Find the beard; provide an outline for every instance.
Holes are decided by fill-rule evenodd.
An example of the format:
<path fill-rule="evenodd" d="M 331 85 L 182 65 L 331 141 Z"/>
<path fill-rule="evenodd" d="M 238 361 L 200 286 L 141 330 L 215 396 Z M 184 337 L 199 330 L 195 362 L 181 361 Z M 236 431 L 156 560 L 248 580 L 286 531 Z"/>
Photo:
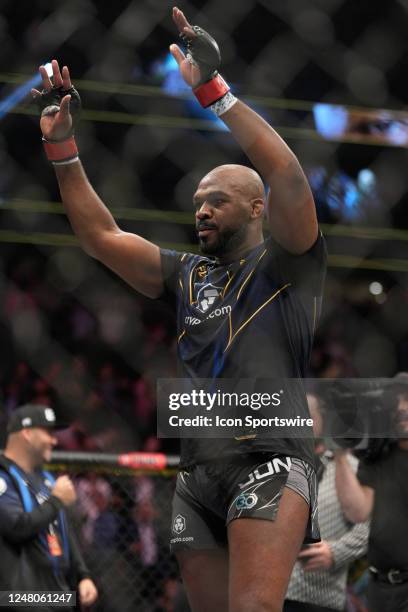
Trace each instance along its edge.
<path fill-rule="evenodd" d="M 227 229 L 222 232 L 219 232 L 215 241 L 211 242 L 207 242 L 206 240 L 200 239 L 199 243 L 201 252 L 206 255 L 212 255 L 217 256 L 224 255 L 233 251 L 241 246 L 246 236 L 248 224 L 243 224 L 237 229 Z"/>

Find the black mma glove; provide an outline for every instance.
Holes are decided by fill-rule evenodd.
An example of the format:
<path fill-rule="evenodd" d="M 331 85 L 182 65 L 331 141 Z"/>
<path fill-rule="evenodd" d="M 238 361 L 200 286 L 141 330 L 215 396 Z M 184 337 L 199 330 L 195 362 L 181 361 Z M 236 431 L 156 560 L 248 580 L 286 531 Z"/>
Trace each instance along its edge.
<path fill-rule="evenodd" d="M 72 86 L 66 90 L 63 86 L 57 87 L 53 86 L 51 90 L 43 89 L 34 99 L 41 112 L 41 116 L 48 115 L 54 115 L 59 112 L 61 101 L 66 95 L 71 95 L 69 110 L 72 121 L 71 126 L 69 130 L 62 139 L 54 140 L 48 140 L 43 137 L 43 146 L 48 159 L 55 165 L 59 165 L 68 164 L 78 160 L 78 150 L 73 133 L 78 122 L 81 109 L 81 100 L 78 91 Z"/>
<path fill-rule="evenodd" d="M 229 91 L 229 87 L 222 77 L 218 74 L 218 69 L 221 63 L 221 54 L 217 43 L 213 37 L 204 30 L 198 26 L 192 26 L 195 36 L 191 37 L 184 33 L 180 34 L 187 47 L 187 58 L 198 66 L 200 71 L 200 81 L 193 91 L 201 105 L 204 107 L 210 106 L 225 96 Z"/>
<path fill-rule="evenodd" d="M 64 89 L 62 85 L 61 87 L 54 87 L 50 90 L 43 89 L 40 95 L 38 95 L 33 99 L 41 111 L 41 115 L 51 115 L 55 114 L 59 111 L 62 98 L 67 95 L 71 95 L 70 106 L 70 112 L 72 119 L 72 125 L 70 130 L 64 138 L 65 140 L 72 136 L 79 120 L 81 109 L 81 100 L 78 91 L 73 86 L 68 89 Z"/>

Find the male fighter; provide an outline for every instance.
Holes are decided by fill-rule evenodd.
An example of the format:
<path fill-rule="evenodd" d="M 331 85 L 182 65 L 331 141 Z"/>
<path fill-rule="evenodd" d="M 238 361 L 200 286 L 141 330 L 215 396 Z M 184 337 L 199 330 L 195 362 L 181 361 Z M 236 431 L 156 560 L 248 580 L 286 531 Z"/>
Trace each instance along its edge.
<path fill-rule="evenodd" d="M 179 359 L 184 378 L 299 378 L 305 375 L 320 306 L 326 259 L 324 243 L 318 228 L 312 194 L 296 157 L 271 126 L 245 104 L 235 98 L 217 71 L 221 60 L 217 43 L 205 31 L 189 24 L 180 9 L 173 8 L 173 19 L 189 51 L 186 57 L 176 44 L 170 47 L 182 75 L 203 106 L 211 108 L 222 119 L 257 171 L 236 164 L 217 167 L 202 178 L 193 197 L 197 230 L 202 256 L 163 250 L 139 236 L 121 231 L 88 181 L 78 157 L 73 131 L 80 100 L 72 86 L 68 69 L 53 61 L 53 83 L 42 66 L 43 92 L 33 91 L 42 108 L 41 126 L 46 154 L 55 167 L 61 194 L 70 222 L 85 251 L 108 266 L 138 291 L 151 298 L 172 297 L 177 310 Z M 193 612 L 257 612 L 281 610 L 291 570 L 306 534 L 311 542 L 319 538 L 316 520 L 316 493 L 312 439 L 296 437 L 275 439 L 253 435 L 223 440 L 182 440 L 181 468 L 173 505 L 172 541 Z M 286 402 L 290 415 L 308 415 L 305 396 L 296 389 Z M 266 209 L 271 237 L 265 241 L 261 230 Z M 269 186 L 267 199 L 264 192 L 263 180 Z"/>

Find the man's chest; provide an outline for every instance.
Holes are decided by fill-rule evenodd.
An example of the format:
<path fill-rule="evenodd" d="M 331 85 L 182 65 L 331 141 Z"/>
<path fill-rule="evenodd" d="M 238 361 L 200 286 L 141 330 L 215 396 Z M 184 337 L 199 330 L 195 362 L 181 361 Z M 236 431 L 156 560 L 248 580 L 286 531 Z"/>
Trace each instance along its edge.
<path fill-rule="evenodd" d="M 188 332 L 201 333 L 205 332 L 212 333 L 223 330 L 230 334 L 239 327 L 250 321 L 256 324 L 267 316 L 271 322 L 278 317 L 280 312 L 278 296 L 289 289 L 290 283 L 279 283 L 278 279 L 274 278 L 272 271 L 259 265 L 261 256 L 254 261 L 241 260 L 230 266 L 217 267 L 203 263 L 197 265 L 185 276 L 181 285 L 181 297 L 179 311 L 179 324 Z"/>

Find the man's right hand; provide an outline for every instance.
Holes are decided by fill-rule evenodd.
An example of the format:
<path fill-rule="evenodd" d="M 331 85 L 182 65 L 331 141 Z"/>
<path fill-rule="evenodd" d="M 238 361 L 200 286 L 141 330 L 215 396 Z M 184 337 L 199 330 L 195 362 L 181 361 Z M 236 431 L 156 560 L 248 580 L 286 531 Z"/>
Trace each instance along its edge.
<path fill-rule="evenodd" d="M 66 94 L 59 100 L 57 95 L 58 104 L 52 103 L 44 109 L 41 116 L 40 125 L 44 138 L 49 141 L 62 141 L 69 137 L 72 133 L 73 120 L 70 111 L 71 94 Z M 32 88 L 31 92 L 34 99 L 47 96 L 53 88 L 55 89 L 62 88 L 66 91 L 72 88 L 68 67 L 64 66 L 61 73 L 58 62 L 52 59 L 53 79 L 53 84 L 44 66 L 40 66 L 39 70 L 42 78 L 43 92 Z"/>
<path fill-rule="evenodd" d="M 71 480 L 68 476 L 64 475 L 59 477 L 56 481 L 52 490 L 52 495 L 58 498 L 65 506 L 69 506 L 75 503 L 76 499 L 76 494 L 74 486 Z"/>

